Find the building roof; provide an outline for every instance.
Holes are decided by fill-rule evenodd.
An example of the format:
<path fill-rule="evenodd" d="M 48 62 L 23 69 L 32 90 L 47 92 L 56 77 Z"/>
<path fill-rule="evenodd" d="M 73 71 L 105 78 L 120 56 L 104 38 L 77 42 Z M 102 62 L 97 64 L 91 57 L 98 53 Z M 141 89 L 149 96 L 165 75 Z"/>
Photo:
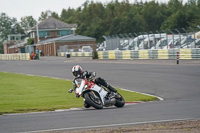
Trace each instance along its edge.
<path fill-rule="evenodd" d="M 60 37 L 47 39 L 39 42 L 35 44 L 32 45 L 35 46 L 36 46 L 48 44 L 54 42 L 66 42 L 81 41 L 96 41 L 96 40 L 95 38 L 79 35 L 69 34 L 71 35 L 62 36 Z M 23 47 L 26 43 L 27 45 L 27 42 L 28 38 L 24 38 L 26 39 L 22 42 L 11 46 L 8 48 L 14 48 Z"/>
<path fill-rule="evenodd" d="M 52 17 L 50 17 L 46 19 L 38 24 L 38 28 L 39 30 L 44 29 L 63 29 L 66 28 L 64 29 L 68 28 L 72 28 L 76 27 L 76 24 L 68 24 L 62 21 L 56 19 Z M 36 30 L 36 25 L 30 29 L 31 30 Z"/>
<path fill-rule="evenodd" d="M 49 39 L 41 41 L 36 44 L 33 45 L 36 46 L 37 46 L 46 44 L 54 42 L 65 42 L 80 41 L 96 41 L 96 39 L 94 38 L 80 35 L 76 35 L 73 34 L 69 35 L 68 35 L 60 37 Z"/>

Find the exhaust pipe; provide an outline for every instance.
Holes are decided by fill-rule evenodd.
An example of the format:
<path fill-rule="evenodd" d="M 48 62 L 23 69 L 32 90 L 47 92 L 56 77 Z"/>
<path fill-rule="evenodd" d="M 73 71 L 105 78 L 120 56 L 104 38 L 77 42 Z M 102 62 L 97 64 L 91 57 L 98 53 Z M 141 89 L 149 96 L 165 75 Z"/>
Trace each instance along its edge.
<path fill-rule="evenodd" d="M 110 99 L 106 100 L 105 98 L 105 105 L 103 106 L 107 106 L 106 107 L 114 105 L 116 103 L 116 99 L 114 98 Z"/>

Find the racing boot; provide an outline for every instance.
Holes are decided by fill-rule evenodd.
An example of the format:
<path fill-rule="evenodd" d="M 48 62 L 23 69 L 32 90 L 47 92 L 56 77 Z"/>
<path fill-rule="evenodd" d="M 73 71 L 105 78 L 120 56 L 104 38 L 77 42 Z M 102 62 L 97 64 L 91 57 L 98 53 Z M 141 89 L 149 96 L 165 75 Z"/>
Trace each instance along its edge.
<path fill-rule="evenodd" d="M 110 92 L 111 98 L 120 98 L 122 97 L 118 94 L 116 89 L 109 85 L 108 86 L 107 88 L 111 91 Z"/>
<path fill-rule="evenodd" d="M 107 87 L 111 92 L 115 92 L 116 94 L 117 90 L 116 89 L 109 85 L 107 85 Z"/>

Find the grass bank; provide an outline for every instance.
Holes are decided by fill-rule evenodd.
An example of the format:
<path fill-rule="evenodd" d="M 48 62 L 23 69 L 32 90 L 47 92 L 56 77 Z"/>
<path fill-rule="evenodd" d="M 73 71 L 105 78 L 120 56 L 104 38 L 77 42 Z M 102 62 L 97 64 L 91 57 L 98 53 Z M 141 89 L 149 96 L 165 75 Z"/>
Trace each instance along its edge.
<path fill-rule="evenodd" d="M 58 109 L 67 109 L 75 107 L 83 107 L 83 99 L 81 98 L 76 98 L 73 94 L 69 94 L 68 91 L 72 87 L 72 83 L 73 82 L 60 79 L 56 79 L 45 77 L 35 76 L 31 76 L 19 74 L 9 73 L 0 72 L 0 114 L 9 113 L 20 113 L 29 112 L 48 111 L 52 111 Z M 118 89 L 121 95 L 122 94 L 125 99 L 126 102 L 139 101 L 151 101 L 156 100 L 156 97 L 147 96 L 139 93 L 130 92 Z"/>

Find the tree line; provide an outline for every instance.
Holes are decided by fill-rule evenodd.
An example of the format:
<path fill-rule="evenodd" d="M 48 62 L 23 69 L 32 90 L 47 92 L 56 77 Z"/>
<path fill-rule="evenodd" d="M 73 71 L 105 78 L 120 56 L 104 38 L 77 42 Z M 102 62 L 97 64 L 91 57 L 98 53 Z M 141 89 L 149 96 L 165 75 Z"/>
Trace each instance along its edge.
<path fill-rule="evenodd" d="M 183 28 L 187 29 L 190 27 L 196 28 L 200 23 L 200 0 L 189 0 L 185 3 L 182 2 L 182 0 L 170 0 L 166 3 L 158 2 L 154 0 L 148 2 L 144 2 L 135 0 L 135 2 L 131 3 L 127 0 L 120 2 L 118 0 L 112 1 L 108 3 L 97 2 L 86 0 L 81 6 L 75 9 L 71 8 L 63 9 L 60 15 L 54 11 L 52 14 L 53 17 L 67 23 L 75 23 L 78 25 L 76 33 L 79 34 L 96 38 L 98 43 L 104 41 L 103 35 L 109 36 L 110 35 L 114 35 L 126 33 L 141 32 L 147 32 L 151 31 L 153 32 L 161 30 L 173 29 L 178 28 Z M 30 28 L 36 24 L 36 20 L 31 16 L 22 17 L 20 22 L 17 22 L 15 18 L 10 18 L 4 13 L 0 13 L 0 41 L 2 42 L 6 38 L 8 34 L 17 33 L 26 34 L 26 29 Z M 38 19 L 39 21 L 43 20 L 47 18 L 47 11 L 43 11 Z"/>

